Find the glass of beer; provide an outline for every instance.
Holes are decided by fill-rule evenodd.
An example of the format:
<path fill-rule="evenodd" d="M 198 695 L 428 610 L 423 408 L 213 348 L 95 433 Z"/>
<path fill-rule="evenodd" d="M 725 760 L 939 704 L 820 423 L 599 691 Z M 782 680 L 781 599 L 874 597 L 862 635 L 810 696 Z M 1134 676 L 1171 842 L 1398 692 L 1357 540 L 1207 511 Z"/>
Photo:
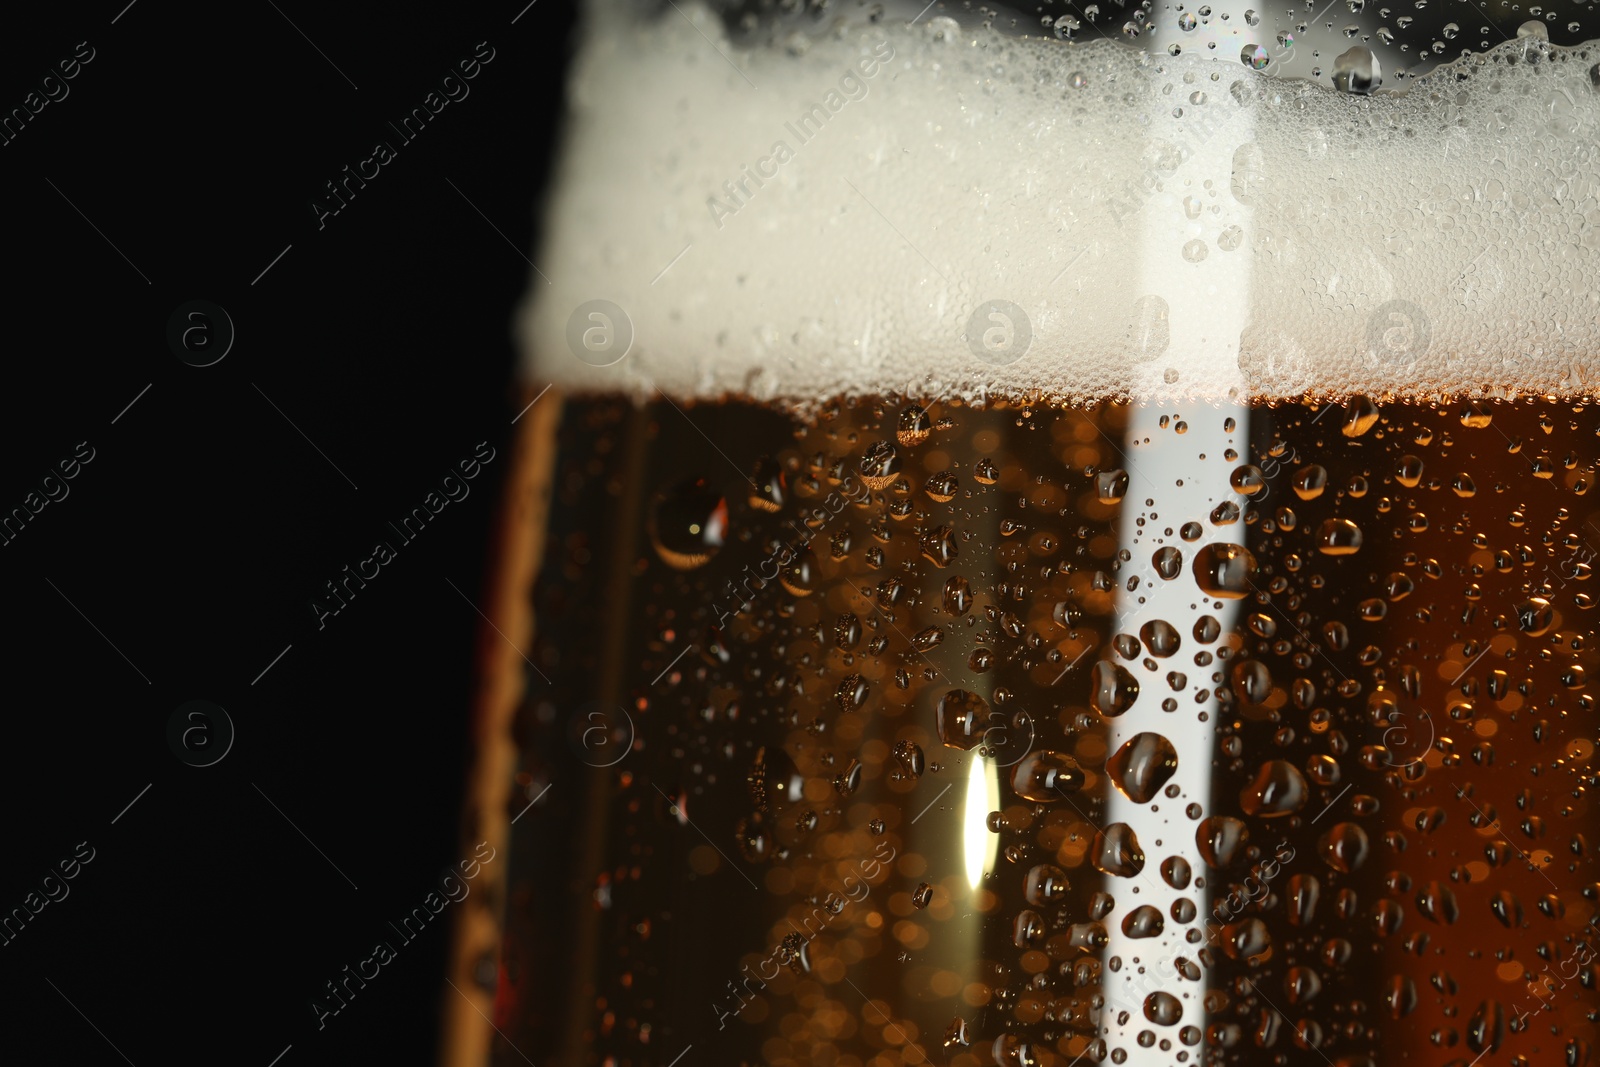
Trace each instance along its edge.
<path fill-rule="evenodd" d="M 485 653 L 466 834 L 504 849 L 499 888 L 462 916 L 447 989 L 445 1063 L 1025 1067 L 1080 1064 L 1584 1064 L 1597 1062 L 1596 713 L 1592 693 L 1600 417 L 1600 56 L 1592 14 L 1498 5 L 1133 5 L 597 2 L 588 7 L 530 298 L 519 316 L 527 388 Z"/>

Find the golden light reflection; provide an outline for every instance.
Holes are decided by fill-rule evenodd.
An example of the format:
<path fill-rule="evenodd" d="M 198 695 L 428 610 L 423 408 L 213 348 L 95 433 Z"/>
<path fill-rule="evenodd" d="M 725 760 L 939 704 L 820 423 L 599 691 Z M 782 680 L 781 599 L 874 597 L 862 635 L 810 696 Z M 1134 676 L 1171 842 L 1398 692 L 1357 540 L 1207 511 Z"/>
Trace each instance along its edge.
<path fill-rule="evenodd" d="M 987 826 L 987 813 L 999 809 L 1000 797 L 998 774 L 984 759 L 973 758 L 969 765 L 965 804 L 962 822 L 965 871 L 969 886 L 976 890 L 985 872 L 993 869 L 993 863 L 998 845 L 998 836 L 990 832 Z"/>

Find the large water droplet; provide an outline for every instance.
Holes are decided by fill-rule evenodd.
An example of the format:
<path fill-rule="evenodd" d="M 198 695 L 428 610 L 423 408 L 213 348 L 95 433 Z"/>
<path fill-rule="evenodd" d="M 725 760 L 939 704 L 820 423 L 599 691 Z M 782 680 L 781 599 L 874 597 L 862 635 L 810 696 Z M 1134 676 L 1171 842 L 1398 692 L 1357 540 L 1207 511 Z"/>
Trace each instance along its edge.
<path fill-rule="evenodd" d="M 1087 779 L 1074 759 L 1050 750 L 1037 750 L 1023 757 L 1012 770 L 1011 783 L 1014 790 L 1020 797 L 1037 802 L 1050 802 L 1062 800 L 1064 793 L 1079 790 Z"/>
<path fill-rule="evenodd" d="M 1301 500 L 1311 500 L 1320 496 L 1325 489 L 1329 475 L 1325 468 L 1316 464 L 1311 464 L 1296 471 L 1291 482 L 1292 489 Z"/>
<path fill-rule="evenodd" d="M 787 479 L 781 466 L 769 457 L 764 457 L 755 465 L 751 478 L 752 487 L 747 500 L 751 507 L 765 512 L 778 512 L 787 499 Z"/>
<path fill-rule="evenodd" d="M 1319 528 L 1317 535 L 1317 548 L 1320 553 L 1331 556 L 1342 556 L 1354 554 L 1362 547 L 1364 538 L 1359 526 L 1351 520 L 1339 518 L 1331 518 L 1324 521 Z"/>
<path fill-rule="evenodd" d="M 942 525 L 931 530 L 922 537 L 920 544 L 922 556 L 939 567 L 945 567 L 956 558 L 959 551 L 954 531 L 949 525 Z"/>
<path fill-rule="evenodd" d="M 1196 554 L 1192 570 L 1197 583 L 1206 594 L 1223 599 L 1243 599 L 1254 590 L 1253 580 L 1257 572 L 1257 564 L 1253 555 L 1244 546 L 1223 542 L 1205 545 Z"/>
<path fill-rule="evenodd" d="M 983 698 L 966 690 L 953 689 L 941 696 L 936 709 L 937 730 L 943 744 L 951 748 L 970 750 L 981 742 L 990 720 L 990 707 Z"/>
<path fill-rule="evenodd" d="M 900 414 L 896 435 L 900 444 L 908 447 L 923 443 L 931 434 L 931 420 L 923 407 L 913 404 Z"/>
<path fill-rule="evenodd" d="M 1122 933 L 1131 939 L 1140 939 L 1158 937 L 1164 930 L 1165 920 L 1161 910 L 1151 905 L 1140 905 L 1127 913 L 1123 918 L 1121 925 Z"/>
<path fill-rule="evenodd" d="M 965 615 L 972 605 L 973 597 L 970 584 L 966 578 L 956 575 L 947 580 L 943 589 L 942 604 L 945 611 L 952 615 L 958 616 Z"/>
<path fill-rule="evenodd" d="M 1027 875 L 1025 886 L 1025 898 L 1031 904 L 1037 906 L 1057 905 L 1064 901 L 1070 887 L 1067 876 L 1062 869 L 1050 864 L 1040 864 L 1033 867 Z"/>
<path fill-rule="evenodd" d="M 1357 45 L 1339 55 L 1335 60 L 1332 78 L 1335 88 L 1343 92 L 1360 95 L 1369 95 L 1382 84 L 1382 73 L 1380 61 L 1369 48 Z"/>
<path fill-rule="evenodd" d="M 1094 666 L 1091 694 L 1091 703 L 1095 710 L 1108 717 L 1120 716 L 1132 707 L 1139 694 L 1140 688 L 1138 683 L 1126 669 L 1110 661 L 1101 660 Z"/>
<path fill-rule="evenodd" d="M 1253 780 L 1240 792 L 1240 807 L 1247 815 L 1271 818 L 1293 814 L 1304 807 L 1309 797 L 1309 788 L 1301 772 L 1295 765 L 1283 760 L 1268 760 L 1261 764 Z"/>
<path fill-rule="evenodd" d="M 899 476 L 900 462 L 897 451 L 893 445 L 884 441 L 877 441 L 867 447 L 857 466 L 863 481 L 870 489 L 879 490 L 889 487 Z"/>
<path fill-rule="evenodd" d="M 1528 599 L 1519 604 L 1516 609 L 1518 629 L 1531 636 L 1539 636 L 1548 632 L 1554 621 L 1554 610 L 1550 602 L 1543 597 L 1536 596 Z"/>
<path fill-rule="evenodd" d="M 1183 1012 L 1182 1002 L 1173 994 L 1163 991 L 1155 991 L 1146 997 L 1143 1006 L 1144 1015 L 1150 1022 L 1164 1026 L 1176 1025 L 1182 1018 Z"/>
<path fill-rule="evenodd" d="M 1177 769 L 1178 755 L 1171 741 L 1159 733 L 1143 732 L 1129 739 L 1119 748 L 1106 765 L 1108 775 L 1119 790 L 1136 803 L 1146 803 L 1155 798 Z"/>
<path fill-rule="evenodd" d="M 649 529 L 652 544 L 660 558 L 670 566 L 680 570 L 695 569 L 710 560 L 724 544 L 728 529 L 728 511 L 725 499 L 704 478 L 686 480 L 657 497 L 651 514 Z"/>
<path fill-rule="evenodd" d="M 1104 873 L 1124 877 L 1135 877 L 1142 871 L 1145 863 L 1145 855 L 1134 831 L 1128 824 L 1117 822 L 1096 833 L 1091 849 L 1091 857 L 1094 866 Z"/>
<path fill-rule="evenodd" d="M 915 742 L 904 739 L 897 742 L 893 750 L 893 756 L 904 772 L 914 779 L 919 778 L 925 771 L 925 757 L 922 747 Z"/>
<path fill-rule="evenodd" d="M 1096 490 L 1098 500 L 1104 504 L 1114 504 L 1120 502 L 1125 496 L 1129 486 L 1129 474 L 1124 470 L 1116 469 L 1096 474 Z"/>
<path fill-rule="evenodd" d="M 1233 959 L 1255 959 L 1270 951 L 1271 945 L 1270 931 L 1261 919 L 1251 917 L 1225 926 L 1221 932 L 1222 945 L 1227 955 Z"/>
<path fill-rule="evenodd" d="M 1353 872 L 1362 866 L 1370 853 L 1369 839 L 1364 829 L 1357 824 L 1350 822 L 1341 822 L 1332 827 L 1319 841 L 1319 849 L 1326 863 L 1335 870 L 1347 873 Z"/>
<path fill-rule="evenodd" d="M 819 563 L 813 551 L 806 549 L 798 553 L 794 560 L 780 572 L 780 584 L 791 594 L 798 597 L 808 596 L 815 591 L 820 580 Z"/>
<path fill-rule="evenodd" d="M 1248 829 L 1242 821 L 1230 816 L 1211 816 L 1202 821 L 1197 828 L 1195 838 L 1200 857 L 1212 868 L 1227 868 L 1241 855 L 1248 840 Z"/>

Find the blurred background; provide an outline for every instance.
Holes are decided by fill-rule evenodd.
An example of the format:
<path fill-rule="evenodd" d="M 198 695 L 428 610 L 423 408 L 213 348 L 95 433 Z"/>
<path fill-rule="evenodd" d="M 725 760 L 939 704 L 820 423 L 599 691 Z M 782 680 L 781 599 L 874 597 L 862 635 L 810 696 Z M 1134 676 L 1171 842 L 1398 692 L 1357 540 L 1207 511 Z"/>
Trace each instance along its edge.
<path fill-rule="evenodd" d="M 0 433 L 3 512 L 60 496 L 11 526 L 0 553 L 7 636 L 0 916 L 24 909 L 0 944 L 7 1049 L 45 1046 L 69 1063 L 224 1062 L 279 1065 L 431 1061 L 451 910 L 408 944 L 389 932 L 460 859 L 457 834 L 481 590 L 514 415 L 510 316 L 529 279 L 535 202 L 550 156 L 573 9 L 563 0 L 435 7 L 362 3 L 331 7 L 270 0 L 232 6 L 116 1 L 14 9 L 0 38 L 7 318 L 10 336 Z M 225 757 L 207 768 L 182 764 L 167 743 L 168 718 L 191 699 L 225 708 L 236 735 Z M 187 366 L 168 344 L 169 317 L 193 299 L 221 306 L 233 324 L 232 348 L 213 366 Z M 389 531 L 482 443 L 497 457 L 407 545 Z M 309 1003 L 387 937 L 400 955 L 321 1031 Z M 494 54 L 409 144 L 391 130 L 483 43 Z M 311 603 L 383 539 L 399 554 L 321 627 Z M 313 205 L 382 139 L 397 155 L 320 225 Z M 85 841 L 94 856 L 45 904 L 40 884 Z M 62 489 L 40 484 L 83 443 L 94 455 Z"/>

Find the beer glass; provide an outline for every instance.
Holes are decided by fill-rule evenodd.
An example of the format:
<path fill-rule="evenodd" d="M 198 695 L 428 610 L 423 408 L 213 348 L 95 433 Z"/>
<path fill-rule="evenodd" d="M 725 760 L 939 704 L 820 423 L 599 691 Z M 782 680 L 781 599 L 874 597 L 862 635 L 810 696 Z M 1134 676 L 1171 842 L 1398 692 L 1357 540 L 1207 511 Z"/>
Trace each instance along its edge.
<path fill-rule="evenodd" d="M 518 326 L 527 354 L 522 430 L 485 653 L 467 834 L 508 850 L 502 890 L 462 917 L 446 1000 L 448 1064 L 1060 1065 L 1593 1063 L 1597 1034 L 1594 590 L 1600 271 L 1600 54 L 1592 12 L 1495 5 L 1120 5 L 599 3 L 587 9 L 542 244 Z"/>

